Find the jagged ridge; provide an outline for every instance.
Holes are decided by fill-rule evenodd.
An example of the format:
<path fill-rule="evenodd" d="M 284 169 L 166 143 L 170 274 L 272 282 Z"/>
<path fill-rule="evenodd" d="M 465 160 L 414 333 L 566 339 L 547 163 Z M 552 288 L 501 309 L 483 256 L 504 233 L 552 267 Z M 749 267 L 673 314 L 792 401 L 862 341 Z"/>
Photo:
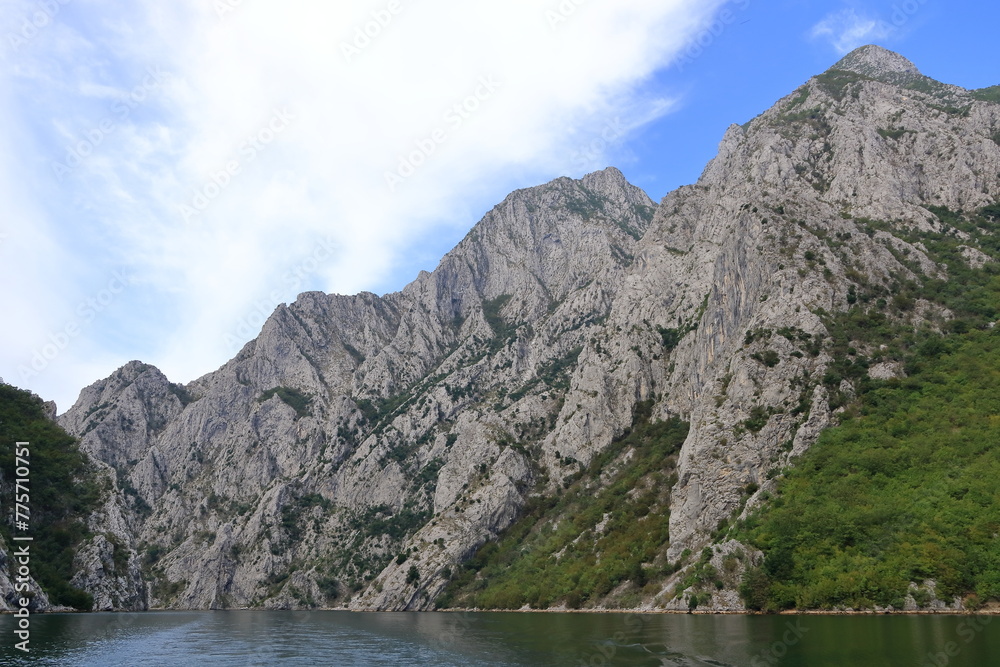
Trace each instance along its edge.
<path fill-rule="evenodd" d="M 614 170 L 516 192 L 488 214 L 439 266 L 397 294 L 348 297 L 310 293 L 277 310 L 259 335 L 222 369 L 180 388 L 150 367 L 135 363 L 85 390 L 61 423 L 83 438 L 83 449 L 117 469 L 119 521 L 113 533 L 134 552 L 130 563 L 152 579 L 152 606 L 194 607 L 347 605 L 365 609 L 430 609 L 457 565 L 513 522 L 529 494 L 549 495 L 626 430 L 637 402 L 653 400 L 653 418 L 681 417 L 692 425 L 678 458 L 678 483 L 671 489 L 670 541 L 661 557 L 672 564 L 709 543 L 720 522 L 757 505 L 772 486 L 767 474 L 809 448 L 854 388 L 821 382 L 833 358 L 822 314 L 846 310 L 862 284 L 886 290 L 921 273 L 945 277 L 948 271 L 893 230 L 940 228 L 927 205 L 973 210 L 994 202 L 1000 192 L 999 107 L 954 87 L 922 85 L 902 59 L 869 49 L 810 82 L 744 127 L 732 126 L 698 184 L 670 193 L 658 207 Z M 674 595 L 686 574 L 682 570 L 648 602 L 681 608 L 688 602 Z M 947 318 L 949 313 L 927 301 L 900 316 L 919 322 Z M 740 608 L 731 590 L 710 597 L 709 607 Z M 109 577 L 90 584 L 94 590 L 131 581 Z M 890 221 L 869 234 L 866 220 Z M 765 340 L 754 332 L 784 331 Z"/>

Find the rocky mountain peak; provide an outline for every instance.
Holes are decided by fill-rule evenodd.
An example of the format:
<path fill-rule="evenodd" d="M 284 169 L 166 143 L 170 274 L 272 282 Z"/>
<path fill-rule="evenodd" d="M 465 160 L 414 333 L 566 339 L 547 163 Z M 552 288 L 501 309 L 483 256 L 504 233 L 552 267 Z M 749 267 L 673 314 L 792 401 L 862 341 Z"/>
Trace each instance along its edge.
<path fill-rule="evenodd" d="M 645 193 L 635 186 L 627 181 L 621 171 L 614 167 L 609 167 L 605 169 L 585 175 L 581 180 L 583 187 L 618 204 L 627 204 L 640 203 L 652 205 Z"/>
<path fill-rule="evenodd" d="M 593 190 L 600 191 L 612 190 L 624 187 L 635 188 L 626 179 L 620 170 L 614 167 L 606 167 L 608 168 L 585 175 L 582 180 L 585 186 Z"/>
<path fill-rule="evenodd" d="M 831 69 L 850 71 L 870 78 L 898 84 L 902 80 L 923 77 L 916 65 L 901 55 L 876 45 L 866 45 L 854 50 L 834 65 Z"/>
<path fill-rule="evenodd" d="M 429 609 L 470 555 L 511 526 L 531 499 L 566 492 L 597 464 L 626 467 L 636 454 L 626 435 L 676 418 L 691 425 L 678 450 L 657 450 L 661 469 L 638 489 L 648 516 L 667 516 L 668 537 L 643 562 L 672 566 L 703 549 L 728 525 L 772 494 L 780 471 L 812 445 L 866 378 L 859 362 L 840 364 L 829 317 L 858 303 L 888 311 L 906 327 L 944 326 L 945 312 L 897 297 L 904 281 L 946 278 L 950 265 L 932 260 L 910 230 L 942 229 L 931 210 L 974 211 L 1000 198 L 1000 105 L 922 76 L 909 60 L 874 45 L 855 51 L 745 126 L 731 126 L 702 180 L 655 203 L 614 168 L 516 191 L 489 212 L 435 268 L 395 294 L 343 296 L 311 292 L 276 310 L 259 335 L 224 367 L 186 386 L 175 385 L 154 368 L 135 361 L 87 389 L 59 424 L 82 439 L 81 449 L 113 471 L 119 492 L 94 534 L 112 533 L 151 582 L 148 605 L 160 608 L 337 606 L 358 609 Z M 105 592 L 146 605 L 142 577 L 128 574 L 86 588 Z M 737 592 L 712 589 L 715 608 L 740 609 Z M 622 522 L 610 514 L 581 534 L 596 544 L 606 526 Z M 894 364 L 878 347 L 856 349 L 873 363 Z M 688 601 L 675 595 L 654 604 L 687 610 Z M 585 493 L 601 491 L 604 472 Z"/>

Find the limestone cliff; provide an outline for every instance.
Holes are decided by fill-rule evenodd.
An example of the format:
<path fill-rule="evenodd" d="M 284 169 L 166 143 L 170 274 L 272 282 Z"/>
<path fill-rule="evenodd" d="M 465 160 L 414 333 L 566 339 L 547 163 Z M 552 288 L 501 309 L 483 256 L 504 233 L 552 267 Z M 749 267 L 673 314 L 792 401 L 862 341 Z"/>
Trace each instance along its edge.
<path fill-rule="evenodd" d="M 926 79 L 908 60 L 879 48 L 865 46 L 743 126 L 732 125 L 698 183 L 671 193 L 658 206 L 614 169 L 515 192 L 487 215 L 432 273 L 423 273 L 400 293 L 347 296 L 308 293 L 274 312 L 257 338 L 221 369 L 180 387 L 152 367 L 134 361 L 86 390 L 60 423 L 82 439 L 82 449 L 114 471 L 115 491 L 92 521 L 102 524 L 130 555 L 112 575 L 99 571 L 106 545 L 95 543 L 79 555 L 78 584 L 122 606 L 179 608 L 345 606 L 357 609 L 430 609 L 457 565 L 511 524 L 530 494 L 550 494 L 629 427 L 636 403 L 653 399 L 658 417 L 679 416 L 691 424 L 671 494 L 669 560 L 702 547 L 721 520 L 756 503 L 769 486 L 768 473 L 811 445 L 852 387 L 827 388 L 819 381 L 829 363 L 822 313 L 846 309 L 859 283 L 890 287 L 916 270 L 946 278 L 948 271 L 891 230 L 941 225 L 926 206 L 973 210 L 1000 198 L 1000 105 L 985 95 Z M 949 317 L 931 304 L 916 304 L 914 320 L 940 321 Z M 717 608 L 739 604 L 719 595 Z M 986 260 L 969 247 L 970 262 Z"/>

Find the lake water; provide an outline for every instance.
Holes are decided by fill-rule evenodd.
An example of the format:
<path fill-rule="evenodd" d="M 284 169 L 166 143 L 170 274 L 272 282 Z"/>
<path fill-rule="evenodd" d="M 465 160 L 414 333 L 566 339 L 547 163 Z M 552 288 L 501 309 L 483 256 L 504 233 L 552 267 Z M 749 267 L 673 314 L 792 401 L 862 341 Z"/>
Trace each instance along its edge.
<path fill-rule="evenodd" d="M 15 650 L 15 618 L 0 616 L 0 665 L 116 666 L 149 665 L 229 665 L 442 666 L 446 667 L 509 666 L 735 666 L 777 665 L 811 667 L 836 666 L 1000 666 L 1000 618 L 939 616 L 882 616 L 872 617 L 457 613 L 402 614 L 386 613 L 232 611 L 228 612 L 159 612 L 140 614 L 84 614 L 32 616 L 29 655 Z"/>

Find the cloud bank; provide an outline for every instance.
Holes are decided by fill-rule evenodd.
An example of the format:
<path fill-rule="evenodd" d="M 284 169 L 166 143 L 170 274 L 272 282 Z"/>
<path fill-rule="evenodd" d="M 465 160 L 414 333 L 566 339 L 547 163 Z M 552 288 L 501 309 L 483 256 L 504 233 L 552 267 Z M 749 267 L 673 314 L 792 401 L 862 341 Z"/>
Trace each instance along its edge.
<path fill-rule="evenodd" d="M 3 79 L 0 83 L 0 195 L 8 208 L 0 223 L 0 266 L 5 284 L 0 375 L 69 407 L 80 388 L 134 357 L 156 364 L 174 381 L 188 381 L 225 363 L 258 329 L 274 306 L 310 289 L 347 293 L 407 282 L 400 269 L 427 237 L 459 235 L 508 189 L 605 166 L 607 145 L 670 111 L 676 99 L 647 85 L 652 75 L 675 59 L 724 4 L 723 0 L 513 1 L 484 4 L 442 0 L 330 3 L 308 0 L 269 3 L 241 0 L 115 3 L 105 0 L 5 1 L 0 21 Z"/>

